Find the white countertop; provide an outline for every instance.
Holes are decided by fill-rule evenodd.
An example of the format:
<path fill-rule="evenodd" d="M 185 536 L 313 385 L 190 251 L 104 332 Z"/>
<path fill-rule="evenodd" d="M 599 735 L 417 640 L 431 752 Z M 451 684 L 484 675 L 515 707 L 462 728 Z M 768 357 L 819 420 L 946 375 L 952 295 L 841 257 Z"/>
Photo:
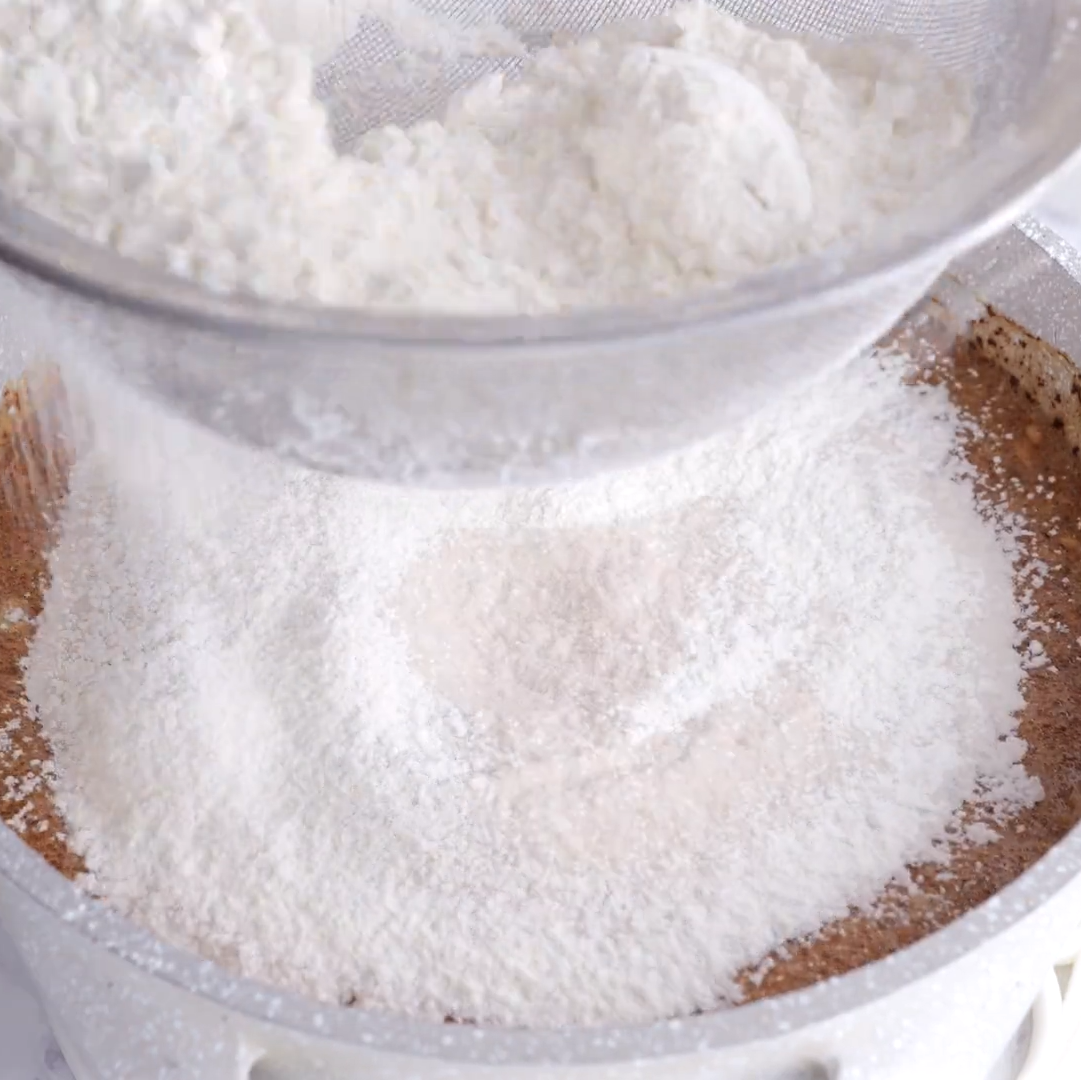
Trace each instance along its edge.
<path fill-rule="evenodd" d="M 25 980 L 20 976 L 18 962 L 10 944 L 0 930 L 0 1080 L 72 1080 L 72 1076 L 50 1036 L 35 1000 L 30 996 Z M 1050 227 L 1081 250 L 1081 168 L 1051 191 L 1037 212 Z M 1063 1071 L 1062 1078 L 1081 1076 L 1081 1046 L 1074 1042 L 1078 1060 Z"/>

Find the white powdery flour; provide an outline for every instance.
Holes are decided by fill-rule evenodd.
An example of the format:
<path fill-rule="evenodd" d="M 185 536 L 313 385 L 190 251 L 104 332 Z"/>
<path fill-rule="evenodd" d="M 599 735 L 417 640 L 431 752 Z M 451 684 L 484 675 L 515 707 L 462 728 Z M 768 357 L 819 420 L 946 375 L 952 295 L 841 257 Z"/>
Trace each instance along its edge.
<path fill-rule="evenodd" d="M 980 515 L 953 440 L 957 420 L 942 390 L 904 388 L 896 362 L 862 359 L 701 447 L 643 469 L 552 490 L 446 494 L 390 491 L 298 470 L 242 451 L 98 387 L 96 447 L 75 466 L 45 606 L 27 665 L 27 692 L 56 751 L 58 803 L 99 894 L 160 935 L 249 975 L 313 995 L 414 1014 L 528 1025 L 654 1020 L 733 1000 L 735 973 L 781 942 L 871 901 L 910 862 L 940 857 L 964 799 L 981 795 L 995 814 L 1035 802 L 1041 786 L 1025 774 L 1013 714 L 1023 701 L 1010 550 Z"/>
<path fill-rule="evenodd" d="M 218 290 L 361 307 L 479 312 L 536 312 L 621 303 L 721 286 L 845 241 L 857 242 L 922 194 L 964 147 L 971 122 L 966 91 L 909 52 L 884 42 L 835 44 L 774 38 L 700 2 L 679 5 L 662 18 L 611 24 L 591 37 L 541 50 L 517 78 L 494 73 L 452 98 L 439 120 L 369 130 L 344 157 L 333 149 L 326 113 L 313 95 L 311 62 L 304 50 L 284 44 L 298 33 L 278 0 L 11 0 L 0 6 L 0 185 L 9 195 L 89 238 Z M 410 7 L 387 0 L 328 7 L 327 27 L 367 9 L 390 23 Z M 501 44 L 495 33 L 475 37 L 488 54 Z M 326 52 L 322 22 L 312 47 Z M 405 42 L 417 29 L 402 15 Z"/>

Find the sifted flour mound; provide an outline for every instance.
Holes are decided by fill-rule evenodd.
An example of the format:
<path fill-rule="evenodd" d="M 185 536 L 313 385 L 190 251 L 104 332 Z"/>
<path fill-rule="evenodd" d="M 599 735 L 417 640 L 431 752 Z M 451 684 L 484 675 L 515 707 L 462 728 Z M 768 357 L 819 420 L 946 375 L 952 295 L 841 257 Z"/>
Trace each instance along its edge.
<path fill-rule="evenodd" d="M 297 470 L 224 444 L 98 384 L 86 391 L 98 430 L 94 447 L 75 465 L 45 605 L 28 660 L 26 687 L 56 754 L 58 804 L 91 871 L 89 886 L 156 933 L 246 974 L 310 994 L 414 1014 L 537 1026 L 660 1019 L 733 999 L 733 974 L 783 941 L 870 902 L 907 864 L 939 855 L 964 799 L 984 798 L 992 815 L 1035 802 L 1041 785 L 1025 775 L 1013 712 L 1022 704 L 1010 543 L 980 516 L 953 441 L 957 420 L 943 390 L 905 388 L 896 361 L 863 360 L 785 398 L 709 444 L 639 470 L 551 490 L 443 494 L 391 491 Z"/>
<path fill-rule="evenodd" d="M 304 50 L 276 42 L 256 15 L 282 7 L 259 0 L 11 0 L 0 6 L 0 182 L 6 193 L 85 236 L 219 291 L 363 307 L 481 312 L 534 312 L 621 303 L 721 286 L 845 241 L 858 241 L 925 192 L 965 143 L 970 119 L 966 92 L 909 53 L 879 42 L 840 46 L 774 38 L 700 2 L 683 4 L 654 20 L 609 24 L 592 37 L 543 49 L 516 78 L 493 73 L 451 99 L 441 119 L 369 130 L 344 157 L 335 153 L 323 107 L 313 96 L 311 64 Z M 384 21 L 410 9 L 386 0 L 369 0 L 370 11 Z M 362 4 L 329 7 L 328 26 L 353 17 Z M 274 34 L 291 41 L 296 29 L 281 17 L 270 20 Z M 353 115 L 379 114 L 374 100 L 349 102 Z"/>

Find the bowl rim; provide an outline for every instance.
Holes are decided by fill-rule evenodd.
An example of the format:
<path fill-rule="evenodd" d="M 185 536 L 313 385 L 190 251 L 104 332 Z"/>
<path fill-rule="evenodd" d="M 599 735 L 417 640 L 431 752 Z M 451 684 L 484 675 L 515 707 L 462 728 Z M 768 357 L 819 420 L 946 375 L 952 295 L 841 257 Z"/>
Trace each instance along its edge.
<path fill-rule="evenodd" d="M 319 1041 L 411 1058 L 491 1065 L 595 1065 L 664 1058 L 727 1049 L 789 1035 L 882 1000 L 933 975 L 1007 933 L 1081 878 L 1081 825 L 1076 826 L 1032 866 L 991 898 L 928 936 L 877 961 L 803 989 L 712 1013 L 639 1024 L 534 1029 L 445 1023 L 325 1003 L 225 972 L 217 964 L 159 939 L 102 902 L 89 897 L 45 861 L 5 825 L 0 825 L 0 877 L 56 922 L 73 928 L 92 948 L 103 949 L 146 976 L 248 1020 Z"/>

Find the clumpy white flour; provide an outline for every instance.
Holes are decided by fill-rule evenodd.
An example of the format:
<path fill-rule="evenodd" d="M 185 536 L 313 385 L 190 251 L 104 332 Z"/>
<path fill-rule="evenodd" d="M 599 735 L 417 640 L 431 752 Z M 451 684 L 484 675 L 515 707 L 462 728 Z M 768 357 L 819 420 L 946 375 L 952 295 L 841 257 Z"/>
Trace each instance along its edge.
<path fill-rule="evenodd" d="M 221 291 L 366 307 L 482 312 L 533 312 L 627 302 L 730 284 L 846 240 L 857 242 L 924 192 L 965 144 L 970 120 L 966 91 L 910 53 L 881 42 L 832 45 L 775 38 L 700 2 L 684 3 L 654 20 L 611 24 L 589 38 L 543 49 L 514 78 L 497 71 L 451 98 L 440 119 L 370 130 L 342 157 L 333 148 L 324 108 L 312 95 L 312 65 L 280 0 L 109 0 L 11 0 L 0 7 L 0 182 L 6 193 L 93 240 Z M 313 31 L 312 47 L 325 54 L 327 30 L 367 9 L 390 24 L 408 7 L 388 1 L 342 2 Z M 354 115 L 379 114 L 373 98 L 349 103 Z M 486 54 L 502 46 L 499 35 L 474 35 Z"/>
<path fill-rule="evenodd" d="M 243 973 L 320 997 L 408 1013 L 526 1025 L 656 1020 L 733 999 L 735 973 L 783 941 L 870 902 L 908 863 L 940 857 L 962 801 L 980 795 L 994 814 L 1035 802 L 1041 787 L 1024 773 L 1013 713 L 1022 705 L 1010 547 L 980 515 L 953 440 L 957 419 L 943 390 L 904 388 L 896 362 L 862 360 L 775 404 L 709 444 L 636 471 L 549 490 L 453 494 L 390 491 L 299 470 L 221 443 L 109 388 L 94 387 L 95 447 L 75 465 L 43 612 L 28 660 L 26 690 L 56 753 L 58 805 L 91 871 L 90 887 L 154 932 Z"/>

